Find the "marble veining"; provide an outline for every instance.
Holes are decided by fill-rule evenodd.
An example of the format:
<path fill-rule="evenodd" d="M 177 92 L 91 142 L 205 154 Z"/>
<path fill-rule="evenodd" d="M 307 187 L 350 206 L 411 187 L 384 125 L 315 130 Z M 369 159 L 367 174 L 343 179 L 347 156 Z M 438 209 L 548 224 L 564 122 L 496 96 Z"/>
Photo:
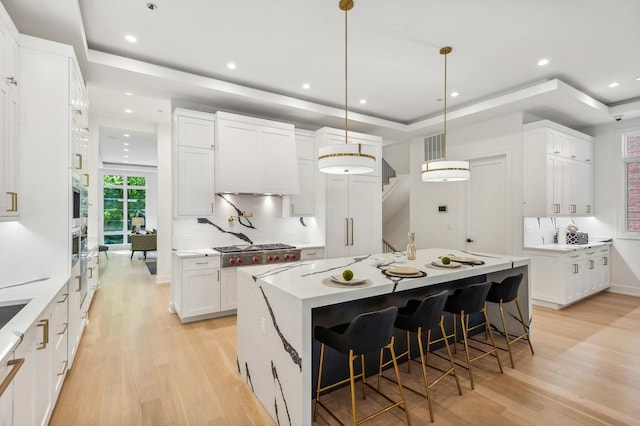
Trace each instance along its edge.
<path fill-rule="evenodd" d="M 323 270 L 319 270 L 317 271 L 304 274 L 300 277 L 306 277 L 318 274 L 325 274 L 328 272 L 335 271 L 333 270 L 341 269 L 354 265 L 363 261 L 371 257 L 371 255 L 370 254 L 363 257 L 357 257 L 352 259 L 354 260 L 350 262 L 345 264 L 333 267 L 328 268 Z"/>
<path fill-rule="evenodd" d="M 250 244 L 253 244 L 253 241 L 243 233 L 238 233 L 230 231 L 227 231 L 223 229 L 206 218 L 198 218 L 197 221 L 202 224 L 209 224 L 216 228 L 219 231 L 223 233 L 227 233 L 232 235 Z"/>
<path fill-rule="evenodd" d="M 277 384 L 279 392 L 283 400 L 284 405 L 289 425 L 292 424 L 288 406 L 281 382 L 278 376 L 277 369 L 272 359 L 271 361 L 271 368 L 274 381 Z M 279 416 L 277 400 L 278 399 L 274 398 L 275 409 L 277 420 L 279 425 L 281 424 Z"/>
<path fill-rule="evenodd" d="M 256 393 L 255 392 L 251 378 L 250 372 L 249 369 L 248 364 L 249 363 L 245 362 L 245 368 L 246 380 L 249 385 L 250 385 L 252 392 Z"/>
<path fill-rule="evenodd" d="M 253 229 L 256 229 L 251 221 L 248 217 L 244 216 L 244 212 L 241 210 L 234 204 L 226 198 L 221 194 L 216 194 L 220 197 L 225 201 L 233 208 L 236 210 L 237 214 L 238 221 L 242 226 Z M 246 221 L 247 223 L 244 222 Z"/>
<path fill-rule="evenodd" d="M 300 371 L 302 371 L 302 360 L 297 350 L 290 344 L 281 331 L 270 303 L 261 285 L 260 287 L 259 287 L 271 317 L 274 328 L 282 343 L 285 350 L 290 356 L 294 363 L 299 367 Z"/>

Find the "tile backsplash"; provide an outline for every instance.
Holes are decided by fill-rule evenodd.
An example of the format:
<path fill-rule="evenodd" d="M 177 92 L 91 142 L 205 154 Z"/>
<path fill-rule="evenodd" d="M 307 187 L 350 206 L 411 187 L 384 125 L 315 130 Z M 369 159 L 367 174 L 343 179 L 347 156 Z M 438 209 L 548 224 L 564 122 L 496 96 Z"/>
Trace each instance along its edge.
<path fill-rule="evenodd" d="M 602 227 L 594 217 L 524 217 L 524 247 L 546 244 L 553 244 L 556 229 L 564 227 L 565 228 L 569 225 L 577 225 L 579 232 L 585 232 L 589 234 L 589 240 L 592 241 L 596 238 L 607 238 L 600 233 Z"/>

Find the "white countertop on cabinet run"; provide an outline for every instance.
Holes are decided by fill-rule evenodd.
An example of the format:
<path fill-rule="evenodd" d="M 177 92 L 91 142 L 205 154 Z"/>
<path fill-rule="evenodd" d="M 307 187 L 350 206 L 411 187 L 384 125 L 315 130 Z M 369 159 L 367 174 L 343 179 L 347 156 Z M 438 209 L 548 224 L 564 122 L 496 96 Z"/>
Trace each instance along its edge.
<path fill-rule="evenodd" d="M 173 253 L 174 255 L 180 257 L 190 257 L 213 256 L 219 256 L 222 254 L 217 251 L 210 248 L 206 248 L 202 249 L 196 249 L 174 250 Z"/>
<path fill-rule="evenodd" d="M 559 252 L 572 252 L 591 248 L 596 247 L 607 246 L 611 245 L 611 242 L 602 242 L 596 241 L 586 244 L 543 244 L 523 247 L 524 250 L 537 250 Z"/>
<path fill-rule="evenodd" d="M 8 284 L 0 288 L 0 306 L 11 305 L 21 303 L 27 303 L 0 331 L 0 359 L 3 363 L 19 344 L 23 336 L 26 332 L 37 320 L 42 313 L 69 279 L 69 277 L 52 277 L 50 278 L 34 278 L 34 281 L 21 285 Z"/>

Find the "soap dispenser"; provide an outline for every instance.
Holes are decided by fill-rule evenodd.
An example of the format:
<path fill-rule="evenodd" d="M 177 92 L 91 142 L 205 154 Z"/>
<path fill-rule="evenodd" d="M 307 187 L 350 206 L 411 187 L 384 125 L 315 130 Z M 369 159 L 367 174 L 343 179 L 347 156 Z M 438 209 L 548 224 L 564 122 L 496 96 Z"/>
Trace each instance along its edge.
<path fill-rule="evenodd" d="M 416 248 L 414 242 L 415 237 L 415 233 L 409 231 L 408 236 L 408 243 L 407 247 L 406 254 L 408 260 L 412 260 L 416 259 Z"/>

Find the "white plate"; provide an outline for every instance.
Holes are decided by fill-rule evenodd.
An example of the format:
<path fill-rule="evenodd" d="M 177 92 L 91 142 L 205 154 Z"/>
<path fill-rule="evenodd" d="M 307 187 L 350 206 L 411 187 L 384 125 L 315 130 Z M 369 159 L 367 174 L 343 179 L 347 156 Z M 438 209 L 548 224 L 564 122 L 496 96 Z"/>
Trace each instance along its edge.
<path fill-rule="evenodd" d="M 445 268 L 456 268 L 462 266 L 462 264 L 460 263 L 451 261 L 449 264 L 443 264 L 440 259 L 436 261 L 432 261 L 431 264 L 433 266 Z"/>
<path fill-rule="evenodd" d="M 333 281 L 341 284 L 348 285 L 354 285 L 363 283 L 366 279 L 359 279 L 353 278 L 350 280 L 346 280 L 340 276 L 335 275 L 331 275 L 332 282 Z"/>

